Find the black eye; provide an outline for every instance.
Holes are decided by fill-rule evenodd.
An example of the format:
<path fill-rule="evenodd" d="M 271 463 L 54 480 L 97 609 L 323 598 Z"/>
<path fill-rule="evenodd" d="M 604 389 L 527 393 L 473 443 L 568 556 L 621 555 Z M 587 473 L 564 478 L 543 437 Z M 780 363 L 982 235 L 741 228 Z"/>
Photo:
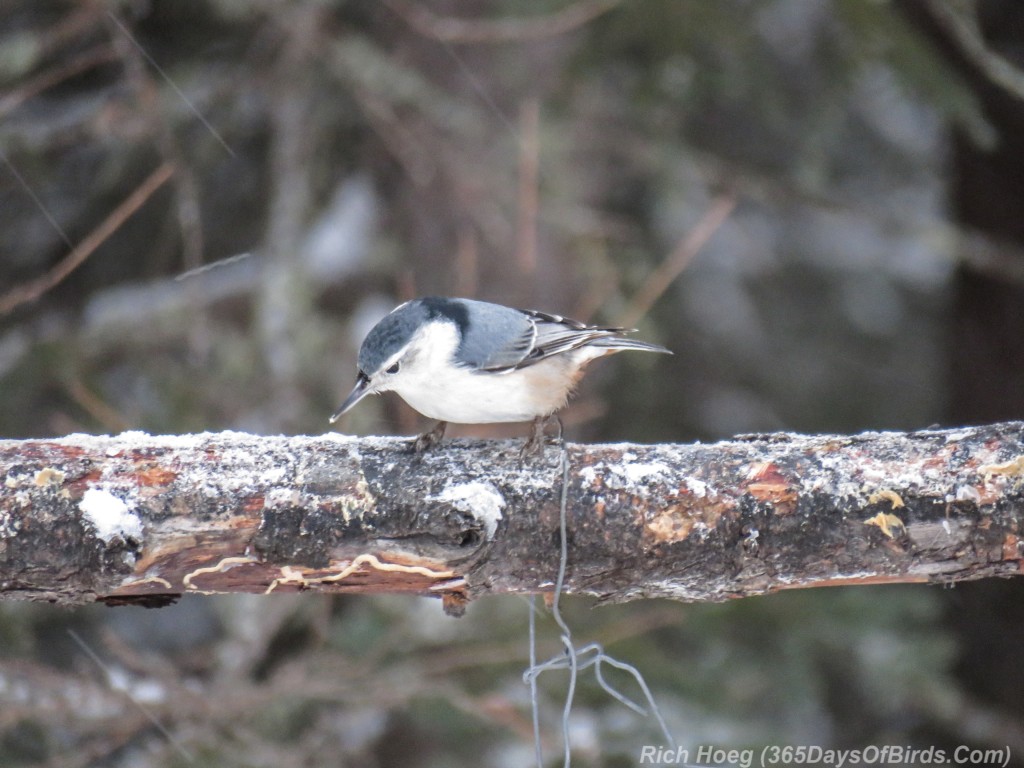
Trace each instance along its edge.
<path fill-rule="evenodd" d="M 401 365 L 397 362 L 385 370 L 387 374 L 394 374 L 398 373 Z"/>

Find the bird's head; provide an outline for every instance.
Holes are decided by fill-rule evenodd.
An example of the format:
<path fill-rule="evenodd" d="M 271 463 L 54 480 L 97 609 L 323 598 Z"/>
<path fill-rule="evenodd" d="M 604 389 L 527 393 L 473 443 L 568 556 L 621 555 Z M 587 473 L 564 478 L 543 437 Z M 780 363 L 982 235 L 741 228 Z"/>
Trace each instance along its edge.
<path fill-rule="evenodd" d="M 416 386 L 422 377 L 444 360 L 450 360 L 454 346 L 458 345 L 459 333 L 457 325 L 450 316 L 437 311 L 429 299 L 419 299 L 401 304 L 374 326 L 363 341 L 358 354 L 358 370 L 356 383 L 352 391 L 330 419 L 332 424 L 367 395 L 393 391 L 401 393 L 404 387 Z"/>

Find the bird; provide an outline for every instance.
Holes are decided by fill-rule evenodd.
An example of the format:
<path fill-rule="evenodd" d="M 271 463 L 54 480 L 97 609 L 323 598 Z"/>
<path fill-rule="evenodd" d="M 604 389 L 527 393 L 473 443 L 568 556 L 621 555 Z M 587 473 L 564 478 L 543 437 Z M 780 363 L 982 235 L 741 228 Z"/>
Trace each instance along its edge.
<path fill-rule="evenodd" d="M 673 354 L 663 346 L 625 337 L 632 329 L 590 325 L 555 314 L 514 308 L 474 299 L 429 296 L 402 303 L 372 327 L 362 343 L 357 356 L 358 372 L 353 390 L 329 419 L 332 424 L 368 395 L 393 391 L 421 415 L 438 420 L 437 426 L 417 437 L 412 447 L 418 454 L 440 443 L 448 423 L 477 424 L 533 421 L 533 429 L 521 455 L 543 451 L 544 426 L 548 418 L 564 407 L 588 364 L 595 359 L 627 349 Z"/>

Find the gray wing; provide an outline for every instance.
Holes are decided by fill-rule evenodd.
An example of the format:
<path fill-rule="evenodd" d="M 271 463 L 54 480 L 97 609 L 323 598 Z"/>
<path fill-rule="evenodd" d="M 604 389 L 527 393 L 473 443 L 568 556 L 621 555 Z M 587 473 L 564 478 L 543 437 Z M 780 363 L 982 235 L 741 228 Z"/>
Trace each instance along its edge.
<path fill-rule="evenodd" d="M 635 349 L 663 352 L 669 352 L 663 347 L 621 337 L 629 330 L 616 327 L 589 326 L 575 320 L 533 310 L 520 310 L 489 303 L 470 300 L 460 300 L 472 313 L 474 322 L 461 325 L 462 338 L 458 355 L 473 369 L 502 373 L 529 366 L 547 358 L 589 345 L 604 347 L 610 350 Z"/>
<path fill-rule="evenodd" d="M 517 367 L 523 367 L 552 356 L 590 345 L 603 346 L 602 341 L 617 339 L 626 329 L 614 327 L 589 326 L 576 320 L 532 310 L 521 311 L 532 320 L 536 329 L 536 337 L 533 347 L 527 356 Z M 609 342 L 608 347 L 616 346 Z"/>
<path fill-rule="evenodd" d="M 537 329 L 532 318 L 522 311 L 495 304 L 470 300 L 460 300 L 472 314 L 472 323 L 463 324 L 460 328 L 462 335 L 458 356 L 474 369 L 496 371 L 511 370 L 521 365 L 534 349 Z"/>

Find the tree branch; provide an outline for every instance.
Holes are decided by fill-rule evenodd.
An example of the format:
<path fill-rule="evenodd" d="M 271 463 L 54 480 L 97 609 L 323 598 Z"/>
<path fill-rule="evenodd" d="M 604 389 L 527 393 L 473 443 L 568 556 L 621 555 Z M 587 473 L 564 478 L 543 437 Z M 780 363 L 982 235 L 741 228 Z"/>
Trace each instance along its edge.
<path fill-rule="evenodd" d="M 574 30 L 619 5 L 622 0 L 579 0 L 553 13 L 530 18 L 475 19 L 437 16 L 427 9 L 407 0 L 387 0 L 387 5 L 422 35 L 445 42 L 460 43 L 495 43 L 539 39 L 559 35 Z"/>
<path fill-rule="evenodd" d="M 174 166 L 165 162 L 156 169 L 83 240 L 45 274 L 25 284 L 14 288 L 0 295 L 0 316 L 8 314 L 21 305 L 35 300 L 61 282 L 75 270 L 156 192 L 175 172 Z"/>
<path fill-rule="evenodd" d="M 160 603 L 186 592 L 261 592 L 306 589 L 331 592 L 407 592 L 442 595 L 453 611 L 470 598 L 491 592 L 550 592 L 558 567 L 561 479 L 557 448 L 549 447 L 544 458 L 520 464 L 518 442 L 452 441 L 424 457 L 407 453 L 408 441 L 396 438 L 270 437 L 225 433 L 156 437 L 132 431 L 116 437 L 75 435 L 51 440 L 0 441 L 0 596 L 72 603 L 90 601 Z M 972 428 L 847 436 L 753 435 L 711 445 L 567 445 L 570 468 L 566 511 L 569 548 L 566 590 L 616 601 L 658 596 L 689 600 L 718 600 L 797 587 L 894 582 L 948 582 L 1021 573 L 1024 518 L 1024 422 Z"/>
<path fill-rule="evenodd" d="M 955 42 L 963 54 L 987 79 L 1018 99 L 1024 100 L 1024 72 L 1008 59 L 993 49 L 986 40 L 979 26 L 976 3 L 952 3 L 947 0 L 925 0 L 925 6 L 928 12 Z"/>

